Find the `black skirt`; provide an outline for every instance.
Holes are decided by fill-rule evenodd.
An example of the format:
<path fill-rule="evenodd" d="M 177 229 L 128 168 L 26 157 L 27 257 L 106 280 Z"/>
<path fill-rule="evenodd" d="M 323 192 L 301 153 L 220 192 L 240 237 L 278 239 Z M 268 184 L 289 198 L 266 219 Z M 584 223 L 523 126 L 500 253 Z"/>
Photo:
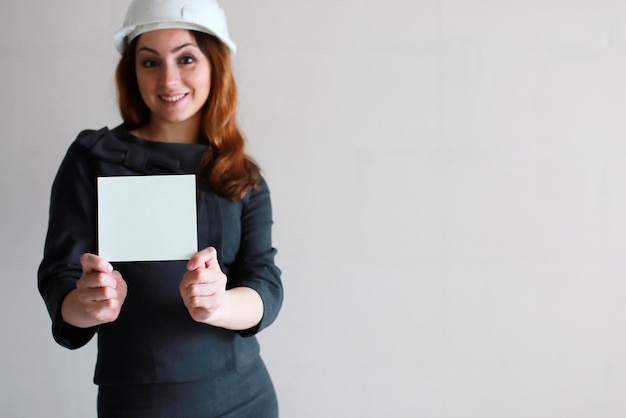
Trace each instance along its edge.
<path fill-rule="evenodd" d="M 272 382 L 263 363 L 259 362 L 245 371 L 234 373 L 219 380 L 207 380 L 195 382 L 173 383 L 115 385 L 100 385 L 98 395 L 98 418 L 244 418 L 248 417 L 261 418 L 278 418 L 278 403 Z"/>

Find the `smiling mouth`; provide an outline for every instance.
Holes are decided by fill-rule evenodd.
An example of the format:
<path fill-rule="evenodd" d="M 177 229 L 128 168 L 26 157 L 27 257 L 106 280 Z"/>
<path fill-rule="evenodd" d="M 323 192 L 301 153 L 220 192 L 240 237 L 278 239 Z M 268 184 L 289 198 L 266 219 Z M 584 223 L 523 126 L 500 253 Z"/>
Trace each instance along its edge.
<path fill-rule="evenodd" d="M 171 103 L 176 102 L 181 100 L 187 96 L 187 93 L 183 93 L 185 94 L 181 94 L 173 96 L 159 96 L 160 99 L 169 103 Z"/>

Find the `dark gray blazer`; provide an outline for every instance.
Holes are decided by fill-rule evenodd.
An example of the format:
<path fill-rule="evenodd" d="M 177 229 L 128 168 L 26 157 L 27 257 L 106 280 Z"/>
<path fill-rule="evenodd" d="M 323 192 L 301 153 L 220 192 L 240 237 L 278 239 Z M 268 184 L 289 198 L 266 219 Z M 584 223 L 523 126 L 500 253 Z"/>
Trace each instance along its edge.
<path fill-rule="evenodd" d="M 271 239 L 272 215 L 269 188 L 262 177 L 257 189 L 249 191 L 240 201 L 233 202 L 218 195 L 208 186 L 198 182 L 197 197 L 199 250 L 210 245 L 216 247 L 221 268 L 228 278 L 228 287 L 250 287 L 258 292 L 264 303 L 264 315 L 260 324 L 253 329 L 237 332 L 200 324 L 192 320 L 183 304 L 178 287 L 187 264 L 183 261 L 114 263 L 128 284 L 128 295 L 119 317 L 115 322 L 88 329 L 75 328 L 61 320 L 60 308 L 64 297 L 73 289 L 82 272 L 79 257 L 84 252 L 97 253 L 97 176 L 180 174 L 195 174 L 201 156 L 209 145 L 164 143 L 143 140 L 132 135 L 121 125 L 112 130 L 84 131 L 71 145 L 60 167 L 52 187 L 49 224 L 43 259 L 38 270 L 38 287 L 50 314 L 54 339 L 61 345 L 73 349 L 82 346 L 98 333 L 98 358 L 94 381 L 99 384 L 179 382 L 213 378 L 260 360 L 256 333 L 274 322 L 282 304 L 283 292 L 279 268 L 274 264 L 275 252 Z"/>

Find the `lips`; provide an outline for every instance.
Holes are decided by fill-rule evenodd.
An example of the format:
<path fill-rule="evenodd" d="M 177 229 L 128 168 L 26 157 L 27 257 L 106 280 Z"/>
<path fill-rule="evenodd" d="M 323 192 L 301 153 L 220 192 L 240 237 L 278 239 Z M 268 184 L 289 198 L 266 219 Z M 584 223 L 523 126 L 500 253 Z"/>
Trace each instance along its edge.
<path fill-rule="evenodd" d="M 164 96 L 166 95 L 159 95 L 159 98 L 164 101 L 170 103 L 174 103 L 179 101 L 183 99 L 187 96 L 187 92 L 183 94 L 173 95 Z"/>

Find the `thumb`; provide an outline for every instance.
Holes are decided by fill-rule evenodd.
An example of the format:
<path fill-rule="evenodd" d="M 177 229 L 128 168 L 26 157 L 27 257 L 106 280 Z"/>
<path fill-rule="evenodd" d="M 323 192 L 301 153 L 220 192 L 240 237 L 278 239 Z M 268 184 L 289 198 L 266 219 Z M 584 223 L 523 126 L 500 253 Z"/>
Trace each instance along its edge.
<path fill-rule="evenodd" d="M 85 273 L 89 273 L 100 272 L 109 273 L 113 271 L 112 265 L 106 260 L 102 257 L 89 253 L 83 253 L 80 258 L 81 265 Z"/>
<path fill-rule="evenodd" d="M 213 268 L 218 265 L 217 260 L 217 250 L 213 247 L 208 247 L 193 255 L 190 259 L 187 264 L 187 269 L 190 271 L 196 270 L 202 268 Z"/>

